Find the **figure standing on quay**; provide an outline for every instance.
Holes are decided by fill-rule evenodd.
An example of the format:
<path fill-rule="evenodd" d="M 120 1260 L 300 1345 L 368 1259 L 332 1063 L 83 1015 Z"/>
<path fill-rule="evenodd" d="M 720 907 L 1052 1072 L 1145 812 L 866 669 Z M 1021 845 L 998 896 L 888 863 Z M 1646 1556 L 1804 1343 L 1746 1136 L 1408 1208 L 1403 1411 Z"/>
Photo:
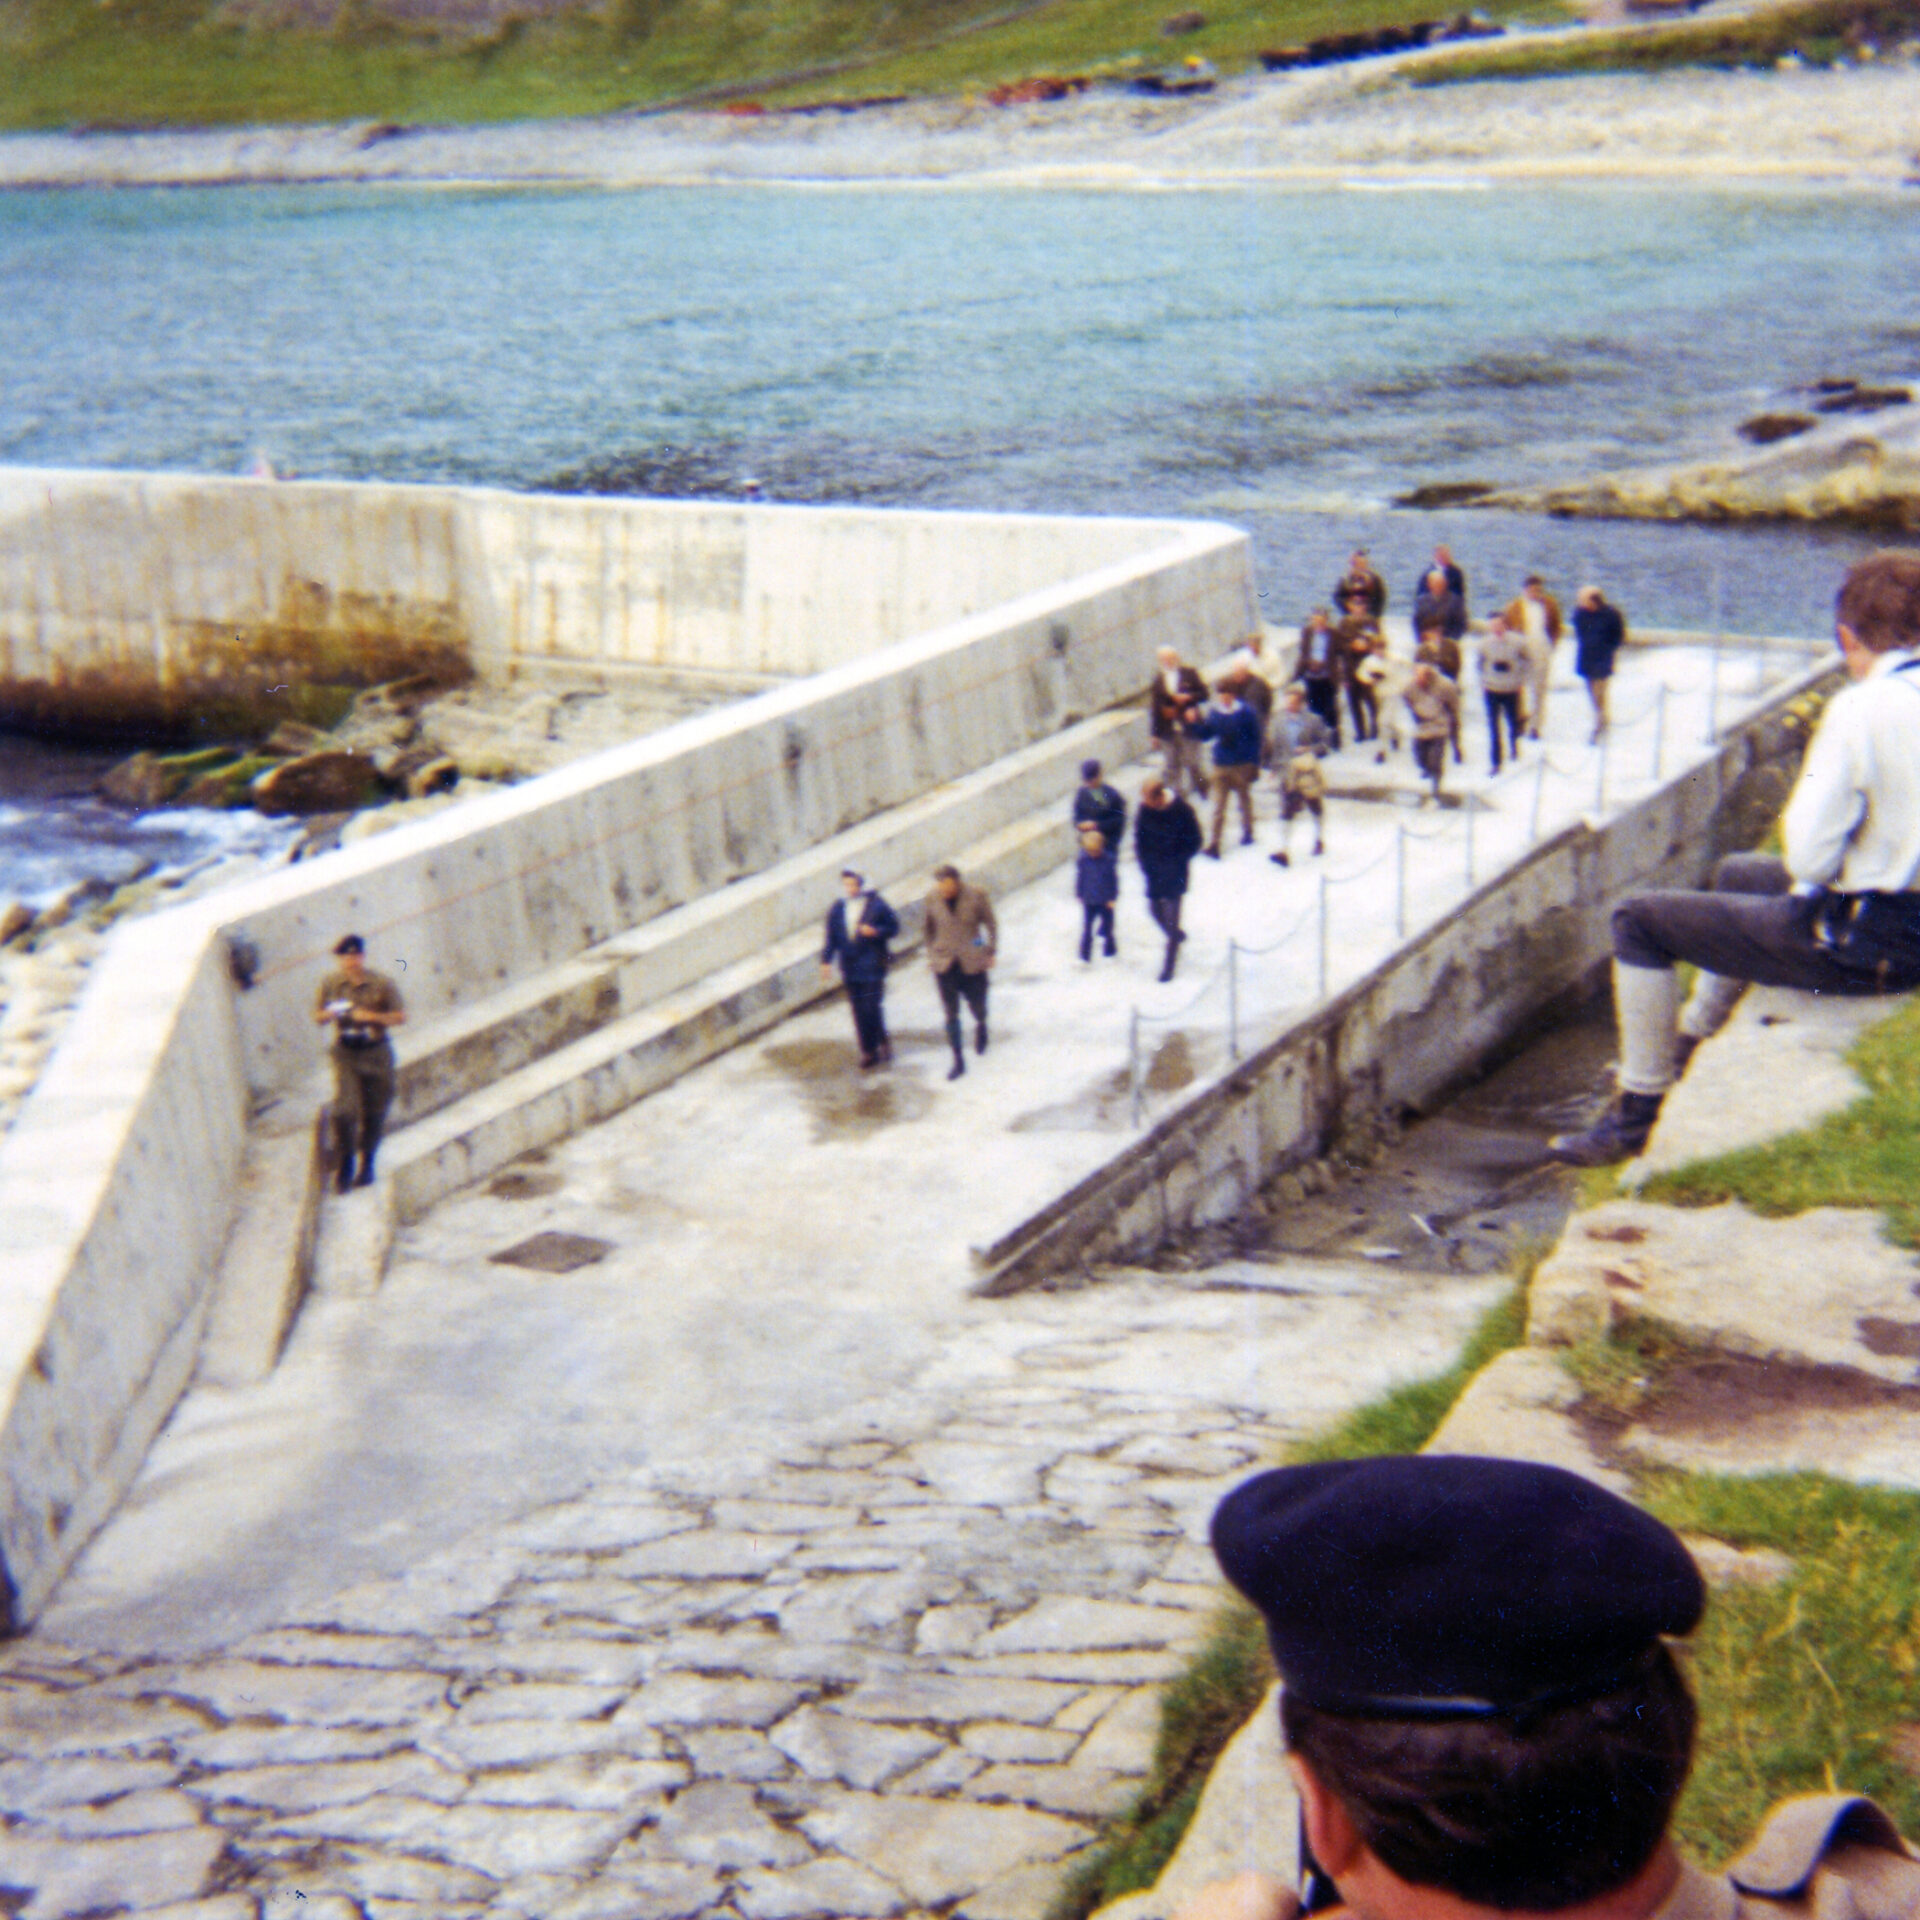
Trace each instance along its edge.
<path fill-rule="evenodd" d="M 889 963 L 889 943 L 900 932 L 898 917 L 877 890 L 868 889 L 861 873 L 847 868 L 840 875 L 844 897 L 834 903 L 827 914 L 821 964 L 823 976 L 830 976 L 837 964 L 847 992 L 863 1069 L 870 1069 L 893 1059 L 884 1016 L 884 992 Z"/>
<path fill-rule="evenodd" d="M 391 979 L 366 967 L 363 937 L 349 933 L 333 949 L 340 964 L 321 984 L 314 1016 L 316 1023 L 335 1025 L 332 1055 L 335 1085 L 332 1124 L 339 1157 L 337 1191 L 373 1183 L 376 1156 L 394 1089 L 395 1060 L 388 1031 L 407 1020 L 402 997 Z"/>
<path fill-rule="evenodd" d="M 1201 745 L 1191 734 L 1188 727 L 1208 698 L 1206 683 L 1196 668 L 1184 664 L 1177 650 L 1168 646 L 1157 651 L 1158 669 L 1149 696 L 1150 735 L 1163 757 L 1163 776 L 1174 792 L 1189 791 L 1197 799 L 1208 792 Z"/>
<path fill-rule="evenodd" d="M 975 1052 L 984 1055 L 989 1045 L 988 1010 L 989 975 L 997 956 L 997 924 L 989 897 L 983 888 L 965 883 L 956 867 L 944 864 L 935 870 L 934 885 L 925 903 L 924 935 L 927 955 L 941 999 L 947 1038 L 953 1053 L 948 1080 L 959 1078 L 967 1071 L 960 1012 L 963 1002 L 973 1015 Z"/>
<path fill-rule="evenodd" d="M 1150 913 L 1167 938 L 1160 982 L 1173 979 L 1180 947 L 1187 937 L 1181 929 L 1182 902 L 1188 887 L 1191 864 L 1202 847 L 1202 832 L 1191 805 L 1156 777 L 1144 784 L 1135 826 L 1135 853 L 1143 874 Z"/>

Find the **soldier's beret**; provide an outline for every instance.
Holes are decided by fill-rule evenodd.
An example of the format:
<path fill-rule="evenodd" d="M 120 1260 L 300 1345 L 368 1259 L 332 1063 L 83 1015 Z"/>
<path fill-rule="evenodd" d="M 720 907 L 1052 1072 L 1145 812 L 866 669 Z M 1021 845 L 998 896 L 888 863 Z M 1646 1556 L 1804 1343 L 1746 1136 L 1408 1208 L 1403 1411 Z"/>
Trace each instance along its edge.
<path fill-rule="evenodd" d="M 1661 1638 L 1690 1633 L 1704 1606 L 1704 1587 L 1690 1554 L 1671 1530 L 1636 1507 L 1570 1471 L 1506 1459 L 1424 1454 L 1316 1464 L 1265 1472 L 1230 1493 L 1213 1516 L 1212 1543 L 1227 1578 L 1262 1612 L 1279 1671 L 1290 1692 L 1325 1711 L 1392 1718 L 1448 1718 L 1523 1715 L 1596 1695 L 1627 1679 Z"/>

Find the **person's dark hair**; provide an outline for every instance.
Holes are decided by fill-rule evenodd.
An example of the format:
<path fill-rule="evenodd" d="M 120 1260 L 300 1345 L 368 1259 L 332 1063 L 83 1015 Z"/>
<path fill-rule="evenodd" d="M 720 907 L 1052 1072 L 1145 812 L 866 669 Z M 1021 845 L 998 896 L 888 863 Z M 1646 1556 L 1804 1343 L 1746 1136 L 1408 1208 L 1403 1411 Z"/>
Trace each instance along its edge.
<path fill-rule="evenodd" d="M 1836 617 L 1870 650 L 1877 653 L 1920 646 L 1920 553 L 1881 549 L 1855 564 L 1848 572 L 1837 596 Z"/>
<path fill-rule="evenodd" d="M 345 956 L 351 954 L 364 954 L 365 943 L 361 935 L 349 933 L 335 945 L 333 951 L 336 956 Z"/>
<path fill-rule="evenodd" d="M 1401 1879 L 1506 1911 L 1551 1913 L 1600 1897 L 1628 1883 L 1647 1864 L 1664 1834 L 1690 1766 L 1696 1719 L 1694 1701 L 1668 1649 L 1661 1644 L 1630 1679 L 1602 1695 L 1534 1714 L 1517 1724 L 1513 1717 L 1409 1721 L 1328 1714 L 1283 1690 L 1280 1710 L 1287 1743 L 1345 1808 L 1368 1849 Z"/>
<path fill-rule="evenodd" d="M 943 882 L 949 880 L 959 882 L 961 878 L 959 870 L 951 864 L 941 864 L 934 869 L 934 879 L 938 882 Z"/>

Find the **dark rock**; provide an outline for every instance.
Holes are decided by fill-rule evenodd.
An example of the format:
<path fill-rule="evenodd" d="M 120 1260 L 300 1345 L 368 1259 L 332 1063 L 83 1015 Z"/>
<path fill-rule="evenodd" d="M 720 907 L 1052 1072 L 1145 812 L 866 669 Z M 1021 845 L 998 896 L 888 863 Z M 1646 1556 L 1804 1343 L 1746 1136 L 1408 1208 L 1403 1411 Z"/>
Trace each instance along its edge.
<path fill-rule="evenodd" d="M 1190 9 L 1168 17 L 1161 24 L 1159 31 L 1162 37 L 1178 37 L 1201 31 L 1207 24 L 1205 13 Z"/>
<path fill-rule="evenodd" d="M 1741 423 L 1737 430 L 1742 438 L 1756 445 L 1768 445 L 1804 432 L 1819 424 L 1813 415 L 1797 412 L 1770 412 L 1755 416 Z"/>
<path fill-rule="evenodd" d="M 1497 490 L 1491 483 L 1464 481 L 1423 485 L 1395 498 L 1392 505 L 1403 508 L 1432 509 L 1469 504 L 1482 500 Z"/>
<path fill-rule="evenodd" d="M 142 750 L 109 770 L 100 783 L 100 794 L 114 803 L 144 810 L 168 805 L 187 789 L 199 776 L 236 758 L 232 749 L 221 747 L 169 756 Z"/>
<path fill-rule="evenodd" d="M 251 804 L 251 783 L 262 773 L 279 763 L 278 756 L 261 753 L 247 756 L 203 774 L 178 795 L 175 804 L 184 807 L 231 809 Z"/>
<path fill-rule="evenodd" d="M 355 810 L 382 796 L 383 786 L 373 763 L 365 754 L 334 748 L 285 761 L 258 775 L 249 787 L 252 804 L 262 813 L 303 815 Z"/>
<path fill-rule="evenodd" d="M 321 729 L 296 721 L 281 721 L 262 744 L 260 751 L 268 755 L 291 757 L 322 750 L 332 743 L 329 735 Z"/>
<path fill-rule="evenodd" d="M 1843 390 L 1829 392 L 1815 403 L 1816 412 L 1824 415 L 1876 411 L 1886 408 L 1910 404 L 1913 399 L 1912 389 L 1904 386 L 1885 386 L 1875 387 L 1852 384 Z"/>
<path fill-rule="evenodd" d="M 422 743 L 405 749 L 378 764 L 378 770 L 386 783 L 410 798 L 419 798 L 453 788 L 459 780 L 460 770 L 456 761 L 432 743 Z"/>

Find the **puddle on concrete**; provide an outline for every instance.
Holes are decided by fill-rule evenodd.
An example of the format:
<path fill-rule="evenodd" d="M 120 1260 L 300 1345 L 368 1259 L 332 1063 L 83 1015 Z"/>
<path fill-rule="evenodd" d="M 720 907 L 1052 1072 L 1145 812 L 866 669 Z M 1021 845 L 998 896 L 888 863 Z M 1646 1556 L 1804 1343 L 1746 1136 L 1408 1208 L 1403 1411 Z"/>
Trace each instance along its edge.
<path fill-rule="evenodd" d="M 544 1197 L 559 1191 L 565 1183 L 563 1175 L 557 1171 L 516 1163 L 497 1173 L 487 1184 L 486 1191 L 488 1196 L 517 1201 Z"/>
<path fill-rule="evenodd" d="M 869 1071 L 860 1068 L 853 1042 L 807 1040 L 768 1045 L 761 1057 L 798 1084 L 813 1117 L 815 1142 L 861 1138 L 888 1127 L 915 1122 L 931 1108 L 933 1096 L 910 1069 L 898 1064 Z M 897 1057 L 926 1051 L 926 1035 L 897 1031 L 893 1037 Z M 938 1058 L 946 1058 L 944 1037 L 938 1038 Z"/>
<path fill-rule="evenodd" d="M 1093 1081 L 1069 1099 L 1021 1114 L 1008 1125 L 1011 1132 L 1105 1131 L 1131 1124 L 1131 1090 L 1128 1072 L 1123 1068 Z M 1178 1030 L 1163 1037 L 1145 1064 L 1144 1087 L 1149 1094 L 1164 1095 L 1178 1092 L 1193 1082 L 1197 1072 L 1188 1035 Z"/>
<path fill-rule="evenodd" d="M 1288 1204 L 1276 1201 L 1271 1215 L 1250 1207 L 1228 1224 L 1186 1237 L 1161 1258 L 1185 1269 L 1229 1259 L 1286 1261 L 1289 1256 L 1373 1260 L 1417 1271 L 1477 1274 L 1502 1270 L 1523 1244 L 1556 1238 L 1573 1207 L 1578 1176 L 1542 1160 L 1549 1136 L 1589 1120 L 1610 1083 L 1615 1040 L 1605 1007 L 1538 1035 L 1493 1073 L 1411 1124 L 1368 1165 L 1349 1166 L 1328 1190 Z"/>
<path fill-rule="evenodd" d="M 488 1256 L 489 1262 L 552 1275 L 563 1275 L 600 1262 L 613 1248 L 612 1243 L 590 1236 L 549 1230 Z"/>

